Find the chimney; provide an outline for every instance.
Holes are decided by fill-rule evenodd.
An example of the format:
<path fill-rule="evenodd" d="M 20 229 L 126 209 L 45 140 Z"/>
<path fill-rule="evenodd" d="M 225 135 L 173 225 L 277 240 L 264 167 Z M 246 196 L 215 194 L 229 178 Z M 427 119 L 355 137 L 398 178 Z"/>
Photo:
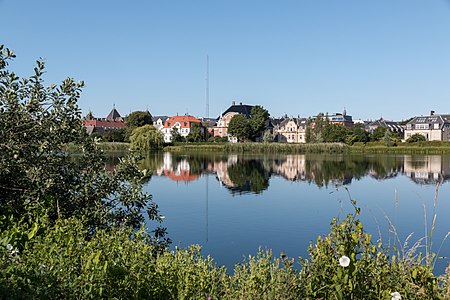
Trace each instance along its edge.
<path fill-rule="evenodd" d="M 433 110 L 432 111 L 431 109 L 430 114 L 432 117 L 435 113 L 435 111 Z"/>
<path fill-rule="evenodd" d="M 232 106 L 235 106 L 235 101 L 232 101 Z"/>

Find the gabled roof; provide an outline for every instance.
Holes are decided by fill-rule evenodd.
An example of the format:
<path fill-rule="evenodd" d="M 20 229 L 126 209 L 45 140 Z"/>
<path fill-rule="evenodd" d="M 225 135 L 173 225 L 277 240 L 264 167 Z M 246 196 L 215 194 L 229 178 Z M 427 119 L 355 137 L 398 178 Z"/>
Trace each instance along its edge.
<path fill-rule="evenodd" d="M 181 124 L 180 125 L 180 128 L 189 128 L 191 127 L 191 123 L 200 123 L 202 122 L 198 119 L 192 116 L 188 115 L 183 115 L 185 116 L 174 116 L 167 119 L 164 124 L 164 128 L 171 128 L 177 123 Z"/>
<path fill-rule="evenodd" d="M 233 112 L 243 114 L 246 118 L 250 118 L 251 114 L 251 109 L 252 111 L 253 106 L 249 105 L 244 105 L 240 104 L 238 105 L 233 105 L 228 108 L 221 116 L 223 116 L 227 114 L 228 113 Z"/>
<path fill-rule="evenodd" d="M 109 114 L 108 115 L 106 119 L 109 120 L 116 120 L 117 118 L 121 118 L 121 116 L 115 108 L 114 106 L 113 108 Z"/>
<path fill-rule="evenodd" d="M 408 125 L 423 124 L 439 124 L 440 129 L 445 124 L 450 124 L 450 115 L 444 115 L 432 114 L 434 115 L 426 116 L 421 116 L 415 117 L 410 121 L 407 123 Z"/>
<path fill-rule="evenodd" d="M 153 123 L 156 123 L 158 119 L 161 119 L 163 123 L 170 117 L 167 116 L 153 116 L 152 119 Z"/>
<path fill-rule="evenodd" d="M 402 132 L 403 131 L 403 127 L 397 122 L 384 120 L 382 117 L 381 119 L 373 121 L 366 126 L 371 127 L 386 127 L 392 131 L 398 132 Z"/>
<path fill-rule="evenodd" d="M 291 117 L 283 120 L 278 126 L 279 127 L 285 127 L 288 122 L 293 121 L 299 128 L 301 127 L 305 129 L 306 129 L 307 121 L 307 119 L 305 118 L 295 118 Z"/>

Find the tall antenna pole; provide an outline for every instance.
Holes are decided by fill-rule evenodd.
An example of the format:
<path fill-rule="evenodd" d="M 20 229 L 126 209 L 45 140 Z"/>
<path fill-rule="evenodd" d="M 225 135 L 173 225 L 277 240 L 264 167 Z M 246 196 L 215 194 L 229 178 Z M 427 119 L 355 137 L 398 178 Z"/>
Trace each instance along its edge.
<path fill-rule="evenodd" d="M 207 54 L 206 59 L 206 117 L 209 118 L 209 57 Z"/>

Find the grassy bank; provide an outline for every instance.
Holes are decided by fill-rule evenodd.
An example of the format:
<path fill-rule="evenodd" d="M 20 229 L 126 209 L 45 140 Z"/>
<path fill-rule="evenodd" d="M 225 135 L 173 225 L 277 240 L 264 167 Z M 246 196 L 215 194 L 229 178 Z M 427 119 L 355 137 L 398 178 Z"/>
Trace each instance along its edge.
<path fill-rule="evenodd" d="M 165 147 L 164 150 L 174 152 L 191 152 L 195 151 L 202 152 L 214 152 L 237 153 L 264 153 L 268 154 L 285 153 L 343 153 L 348 151 L 349 146 L 337 143 L 317 144 L 298 144 L 276 143 L 260 143 L 249 142 L 245 143 L 222 143 L 188 144 L 179 144 L 172 146 Z"/>
<path fill-rule="evenodd" d="M 450 154 L 450 142 L 420 142 L 418 143 L 401 143 L 395 146 L 386 146 L 382 144 L 378 143 L 368 143 L 366 144 L 358 143 L 348 148 L 351 153 L 362 153 L 385 154 Z"/>
<path fill-rule="evenodd" d="M 298 144 L 276 143 L 229 143 L 224 146 L 224 151 L 231 153 L 265 153 L 269 154 L 286 153 L 344 153 L 348 151 L 348 146 L 344 144 L 336 143 L 307 144 Z"/>

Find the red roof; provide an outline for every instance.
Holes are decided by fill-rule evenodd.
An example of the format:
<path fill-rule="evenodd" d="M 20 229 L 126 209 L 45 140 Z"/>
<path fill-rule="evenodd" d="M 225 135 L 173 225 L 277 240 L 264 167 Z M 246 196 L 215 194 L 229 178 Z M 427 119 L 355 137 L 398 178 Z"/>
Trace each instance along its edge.
<path fill-rule="evenodd" d="M 125 128 L 125 123 L 122 121 L 103 120 L 99 120 L 95 119 L 93 120 L 84 120 L 84 126 L 86 127 L 90 127 L 90 126 L 94 127 L 113 128 Z"/>
<path fill-rule="evenodd" d="M 163 170 L 164 175 L 174 181 L 179 181 L 188 182 L 196 180 L 199 178 L 199 175 L 191 175 L 189 170 L 182 170 L 179 173 L 172 170 Z"/>
<path fill-rule="evenodd" d="M 181 124 L 180 125 L 180 128 L 189 128 L 191 127 L 191 123 L 200 123 L 202 122 L 198 119 L 192 116 L 188 115 L 183 115 L 185 116 L 175 116 L 168 118 L 164 124 L 164 128 L 171 128 L 177 123 Z"/>

